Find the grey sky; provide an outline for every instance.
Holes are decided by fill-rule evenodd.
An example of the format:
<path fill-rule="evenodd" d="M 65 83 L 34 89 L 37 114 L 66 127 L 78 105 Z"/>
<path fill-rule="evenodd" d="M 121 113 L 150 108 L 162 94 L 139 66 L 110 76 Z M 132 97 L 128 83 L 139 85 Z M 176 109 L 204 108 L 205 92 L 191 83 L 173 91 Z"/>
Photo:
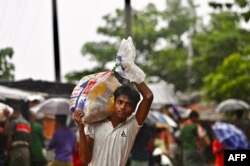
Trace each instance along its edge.
<path fill-rule="evenodd" d="M 16 67 L 15 72 L 16 80 L 31 78 L 35 79 L 53 81 L 55 80 L 54 71 L 53 43 L 52 36 L 52 17 L 51 0 L 0 0 L 1 5 L 0 6 L 0 48 L 13 47 L 15 51 L 13 62 Z M 92 64 L 87 63 L 88 61 L 82 57 L 80 51 L 83 44 L 88 41 L 98 41 L 104 37 L 96 35 L 96 29 L 98 26 L 103 24 L 101 17 L 106 14 L 113 13 L 116 8 L 124 9 L 124 0 L 92 0 L 88 1 L 82 0 L 58 0 L 59 37 L 60 42 L 61 64 L 61 74 L 62 76 L 71 71 L 89 68 Z M 150 2 L 154 2 L 159 9 L 165 8 L 165 0 L 131 0 L 132 8 L 141 9 Z M 201 14 L 205 11 L 200 10 Z"/>

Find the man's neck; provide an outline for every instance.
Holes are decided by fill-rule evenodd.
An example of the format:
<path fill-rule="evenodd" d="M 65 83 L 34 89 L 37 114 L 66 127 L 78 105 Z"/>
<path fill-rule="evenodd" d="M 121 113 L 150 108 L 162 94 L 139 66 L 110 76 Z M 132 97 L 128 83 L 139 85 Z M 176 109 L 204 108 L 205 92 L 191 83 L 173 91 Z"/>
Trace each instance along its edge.
<path fill-rule="evenodd" d="M 126 119 L 121 119 L 117 117 L 114 115 L 112 115 L 109 119 L 111 122 L 114 128 L 116 127 L 121 123 L 126 121 Z"/>

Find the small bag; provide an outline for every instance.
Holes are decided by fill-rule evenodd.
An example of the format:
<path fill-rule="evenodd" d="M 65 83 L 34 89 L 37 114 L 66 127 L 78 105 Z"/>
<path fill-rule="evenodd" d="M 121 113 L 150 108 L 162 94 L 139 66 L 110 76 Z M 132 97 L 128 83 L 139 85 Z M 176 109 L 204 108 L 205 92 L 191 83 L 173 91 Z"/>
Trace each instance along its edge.
<path fill-rule="evenodd" d="M 93 74 L 83 77 L 75 87 L 71 95 L 70 102 L 70 110 L 73 112 L 78 109 L 82 111 L 84 111 L 83 123 L 93 123 L 104 119 L 108 117 L 113 110 L 114 99 L 113 96 L 113 92 L 121 85 L 117 79 L 112 71 L 104 71 L 106 72 L 102 72 L 94 74 Z"/>

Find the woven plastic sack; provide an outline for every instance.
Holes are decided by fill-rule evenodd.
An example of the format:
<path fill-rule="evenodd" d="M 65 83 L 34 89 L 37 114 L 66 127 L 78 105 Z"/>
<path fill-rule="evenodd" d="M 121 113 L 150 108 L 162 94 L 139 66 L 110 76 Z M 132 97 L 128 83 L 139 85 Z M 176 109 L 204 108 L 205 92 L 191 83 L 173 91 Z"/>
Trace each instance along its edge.
<path fill-rule="evenodd" d="M 104 119 L 108 117 L 113 110 L 114 99 L 113 98 L 113 93 L 120 84 L 118 80 L 116 78 L 112 71 L 107 71 L 103 72 L 89 75 L 82 78 L 73 90 L 70 100 L 70 110 L 73 112 L 78 109 L 79 110 L 84 111 L 83 123 L 93 123 Z"/>

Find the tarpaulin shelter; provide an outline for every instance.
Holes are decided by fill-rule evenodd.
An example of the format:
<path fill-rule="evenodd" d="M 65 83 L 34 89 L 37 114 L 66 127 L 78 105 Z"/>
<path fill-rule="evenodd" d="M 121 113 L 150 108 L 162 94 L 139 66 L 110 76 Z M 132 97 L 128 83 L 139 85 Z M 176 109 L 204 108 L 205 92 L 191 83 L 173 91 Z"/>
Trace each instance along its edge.
<path fill-rule="evenodd" d="M 20 89 L 14 88 L 9 87 L 0 85 L 0 101 L 1 101 L 9 105 L 15 109 L 17 108 L 23 111 L 22 112 L 22 113 L 25 118 L 28 118 L 28 108 L 27 101 L 32 98 L 34 99 L 35 97 L 38 98 L 43 98 L 48 95 L 44 93 L 42 93 L 26 91 Z"/>
<path fill-rule="evenodd" d="M 154 95 L 153 103 L 152 104 L 151 108 L 154 109 L 159 109 L 163 106 L 168 105 L 178 105 L 178 100 L 176 95 L 175 94 L 174 90 L 174 86 L 173 84 L 169 84 L 166 82 L 162 80 L 158 81 L 160 82 L 152 83 L 147 84 L 152 91 Z"/>
<path fill-rule="evenodd" d="M 0 85 L 0 100 L 4 101 L 8 99 L 17 100 L 28 100 L 31 96 L 38 95 L 38 93 L 30 92 L 22 90 L 16 88 L 12 88 L 5 86 Z M 46 94 L 39 93 L 39 94 L 41 97 L 46 96 Z"/>
<path fill-rule="evenodd" d="M 68 98 L 71 94 L 72 91 L 75 86 L 75 84 L 65 83 L 53 82 L 38 80 L 28 79 L 24 79 L 26 80 L 14 81 L 15 82 L 9 81 L 2 81 L 1 80 L 0 85 L 6 86 L 12 88 L 14 88 L 28 92 L 39 93 L 49 95 L 45 97 L 47 98 L 56 97 L 63 97 Z"/>

